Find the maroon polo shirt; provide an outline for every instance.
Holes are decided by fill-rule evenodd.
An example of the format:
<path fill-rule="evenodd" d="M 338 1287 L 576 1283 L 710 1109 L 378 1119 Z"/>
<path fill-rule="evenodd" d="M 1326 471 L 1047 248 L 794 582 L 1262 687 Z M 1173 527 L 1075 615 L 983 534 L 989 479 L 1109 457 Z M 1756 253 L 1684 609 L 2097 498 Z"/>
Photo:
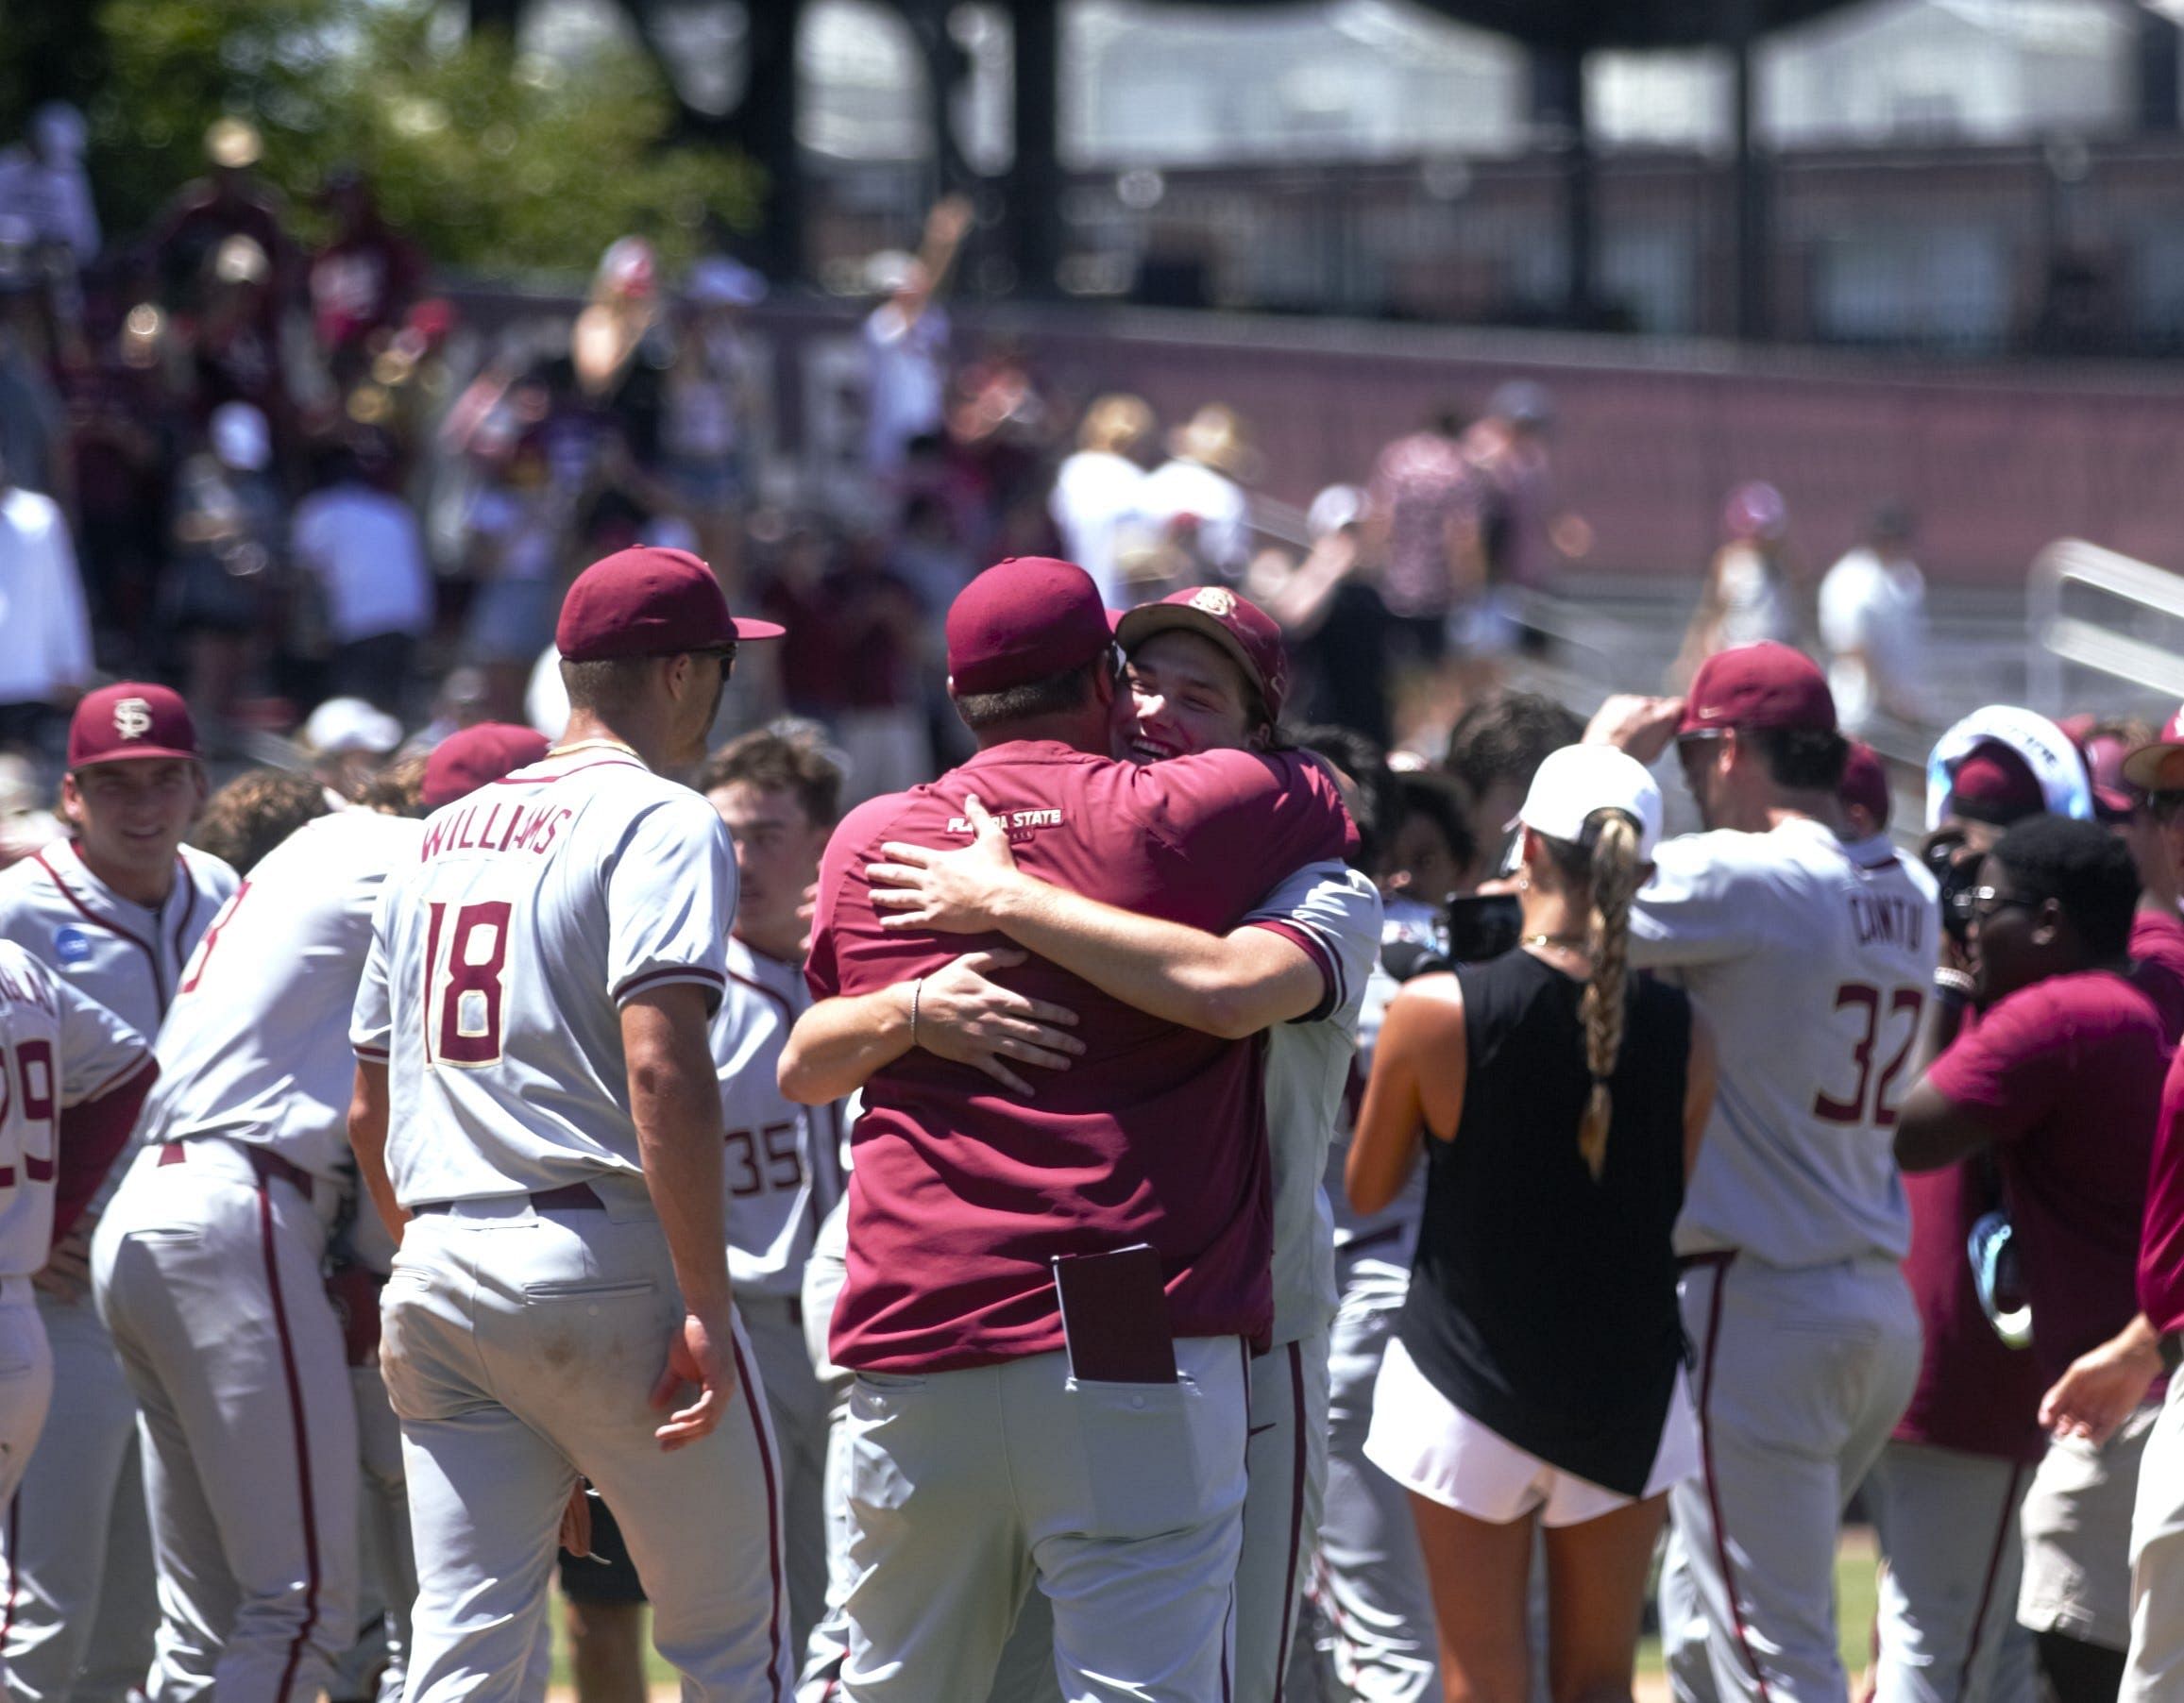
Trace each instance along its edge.
<path fill-rule="evenodd" d="M 2116 1335 L 2137 1311 L 2135 1282 L 2151 1150 L 2161 1104 L 2167 1055 L 2159 1014 L 2145 994 L 2121 976 L 2096 971 L 2053 977 L 2017 991 L 1993 1006 L 1932 1066 L 1927 1080 L 1949 1100 L 1974 1112 L 1991 1135 L 2034 1316 L 2033 1357 L 2044 1387 L 2058 1378 L 2075 1357 Z"/>
<path fill-rule="evenodd" d="M 1050 1259 L 1148 1242 L 1161 1255 L 1175 1335 L 1261 1337 L 1271 1325 L 1271 1199 L 1259 1041 L 1225 1041 L 1148 1017 L 1036 956 L 999 981 L 1076 1011 L 1086 1053 L 1066 1071 L 1029 1071 L 1036 1099 L 1008 1097 L 986 1074 L 916 1048 L 870 1078 L 853 1139 L 847 1279 L 832 1323 L 830 1357 L 863 1371 L 930 1372 L 995 1363 L 1064 1346 Z M 881 931 L 864 870 L 887 839 L 950 849 L 970 839 L 960 802 L 969 791 L 1007 823 L 1018 864 L 1052 883 L 1121 907 L 1220 933 L 1235 926 L 1278 880 L 1308 861 L 1342 857 L 1353 832 L 1327 771 L 1307 758 L 1220 750 L 1143 767 L 1082 753 L 1054 741 L 996 745 L 932 784 L 870 801 L 844 818 L 823 856 L 807 979 L 816 997 L 867 993 L 939 969 L 966 952 L 1008 946 L 1002 937 Z"/>
<path fill-rule="evenodd" d="M 2177 1051 L 2165 1079 L 2150 1169 L 2136 1281 L 2140 1307 L 2157 1331 L 2165 1333 L 2184 1326 L 2184 1049 Z"/>
<path fill-rule="evenodd" d="M 2029 1464 L 2039 1461 L 2047 1444 L 2036 1414 L 2045 1388 L 2031 1352 L 2010 1350 L 1999 1340 L 1979 1303 L 1967 1253 L 1972 1224 L 2000 1201 L 1987 1167 L 1976 1157 L 1956 1165 L 1903 1178 L 1911 1213 L 1912 1238 L 1903 1270 L 1921 1316 L 1923 1342 L 1920 1379 L 1912 1399 L 1893 1433 L 1896 1439 Z"/>
<path fill-rule="evenodd" d="M 2151 999 L 2161 1020 L 2166 1041 L 2173 1049 L 2184 1036 L 2184 917 L 2142 911 L 2134 919 L 2127 949 L 2133 963 L 2131 981 Z"/>

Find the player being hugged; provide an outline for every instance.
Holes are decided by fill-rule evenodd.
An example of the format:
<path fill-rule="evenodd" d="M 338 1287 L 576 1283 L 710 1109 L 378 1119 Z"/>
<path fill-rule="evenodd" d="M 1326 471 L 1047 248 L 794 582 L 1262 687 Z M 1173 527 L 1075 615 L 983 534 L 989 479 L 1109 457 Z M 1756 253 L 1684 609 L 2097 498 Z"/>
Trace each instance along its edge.
<path fill-rule="evenodd" d="M 1909 1245 L 1909 1212 L 1890 1146 L 1899 1101 L 1907 1091 L 1940 943 L 1935 882 L 1885 837 L 1844 839 L 1837 796 L 1848 752 L 1824 676 L 1800 652 L 1767 642 L 1709 657 L 1683 701 L 1609 700 L 1588 732 L 1651 762 L 1673 733 L 1686 783 L 1708 831 L 1664 842 L 1632 912 L 1631 963 L 1673 973 L 1718 1037 L 1719 1089 L 1677 1229 L 1685 1327 L 1695 1351 L 1702 1470 L 1671 1492 L 1672 1533 L 1661 1588 L 1665 1644 L 1679 1697 L 1839 1699 L 1848 1686 L 1837 1651 L 1833 1571 L 1840 1514 L 1910 1399 L 1921 1359 L 1918 1316 L 1899 1266 Z"/>
<path fill-rule="evenodd" d="M 654 1610 L 654 1645 L 684 1676 L 686 1696 L 721 1703 L 785 1697 L 791 1677 L 773 1442 L 731 1300 L 723 1209 L 722 1116 L 706 1025 L 721 996 L 736 879 L 726 830 L 703 798 L 654 771 L 699 760 L 740 640 L 779 635 L 779 628 L 732 618 L 711 568 L 686 552 L 637 548 L 593 564 L 568 590 L 556 631 L 572 712 L 564 740 L 536 764 L 428 819 L 419 862 L 383 892 L 350 1031 L 359 1062 L 349 1122 L 361 1174 L 401 1243 L 382 1301 L 381 1364 L 404 1437 L 419 1577 L 407 1697 L 516 1699 L 546 1610 L 557 1526 L 580 1474 L 612 1504 Z"/>
<path fill-rule="evenodd" d="M 1007 940 L 886 926 L 873 891 L 883 846 L 959 846 L 977 833 L 963 800 L 974 791 L 1003 827 L 1018 867 L 1053 887 L 1225 937 L 1303 865 L 1341 858 L 1353 835 L 1331 776 L 1306 758 L 1244 750 L 1211 750 L 1137 767 L 1107 756 L 1117 678 L 1109 622 L 1090 577 L 1072 564 L 1027 558 L 991 566 L 957 598 L 946 623 L 953 699 L 981 750 L 942 781 L 859 806 L 836 832 L 824 857 L 807 980 L 823 1001 L 800 1020 L 782 1059 L 782 1084 L 797 1100 L 825 1100 L 865 1083 L 849 1191 L 847 1278 L 834 1314 L 830 1359 L 856 1373 L 850 1408 L 851 1633 L 842 1691 L 858 1703 L 957 1703 L 983 1696 L 1033 1578 L 1054 1612 L 1053 1660 L 1066 1694 L 1195 1703 L 1231 1692 L 1230 1627 L 1243 1526 L 1249 1345 L 1274 1325 L 1268 1134 L 1259 1050 L 1131 1006 L 1098 981 L 1043 958 L 1000 966 L 1034 1003 L 1005 1057 L 1075 1066 L 1041 1075 L 1035 1098 L 995 1093 L 970 1049 L 924 1029 L 923 995 L 963 947 Z M 1334 978 L 1309 943 L 1277 941 L 1312 994 L 1296 1010 L 1311 1010 Z M 1039 1044 L 1062 1010 L 1081 1020 L 1062 1053 Z"/>

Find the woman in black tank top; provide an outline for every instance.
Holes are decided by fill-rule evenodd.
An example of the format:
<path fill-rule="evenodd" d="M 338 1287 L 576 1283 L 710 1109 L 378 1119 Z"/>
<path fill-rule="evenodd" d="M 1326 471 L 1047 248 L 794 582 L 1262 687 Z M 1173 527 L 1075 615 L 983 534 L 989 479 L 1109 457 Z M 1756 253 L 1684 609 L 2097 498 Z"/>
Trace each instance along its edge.
<path fill-rule="evenodd" d="M 1549 1657 L 1557 1695 L 1628 1697 L 1649 1566 L 1666 1511 L 1667 1426 L 1675 1421 L 1683 1341 L 1670 1234 L 1715 1089 L 1711 1043 L 1683 992 L 1626 973 L 1629 908 L 1660 819 L 1659 790 L 1635 762 L 1604 747 L 1570 747 L 1543 764 L 1522 814 L 1523 947 L 1496 960 L 1410 983 L 1389 1009 L 1348 1159 L 1346 1191 L 1360 1211 L 1377 1210 L 1403 1186 L 1427 1131 L 1428 1196 L 1411 1288 L 1377 1394 L 1368 1453 L 1408 1487 L 1436 1605 L 1445 1682 L 1451 1695 L 1521 1699 L 1531 1694 L 1526 1609 L 1533 1524 L 1544 1525 L 1549 1588 Z"/>

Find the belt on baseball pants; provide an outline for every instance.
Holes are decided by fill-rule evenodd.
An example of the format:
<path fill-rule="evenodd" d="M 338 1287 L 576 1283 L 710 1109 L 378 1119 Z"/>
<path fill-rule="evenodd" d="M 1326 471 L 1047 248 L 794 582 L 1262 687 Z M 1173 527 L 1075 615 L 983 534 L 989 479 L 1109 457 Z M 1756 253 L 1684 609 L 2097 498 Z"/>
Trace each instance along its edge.
<path fill-rule="evenodd" d="M 2156 1346 L 2159 1362 L 2165 1374 L 2175 1375 L 2184 1364 L 2184 1331 L 2171 1330 L 2158 1337 Z"/>
<path fill-rule="evenodd" d="M 604 1202 L 588 1184 L 579 1182 L 546 1190 L 529 1192 L 528 1198 L 534 1211 L 604 1209 Z M 412 1216 L 417 1216 L 450 1212 L 458 1203 L 451 1201 L 433 1201 L 420 1204 L 412 1210 Z"/>
<path fill-rule="evenodd" d="M 268 1149 L 252 1143 L 238 1141 L 231 1143 L 245 1153 L 255 1175 L 262 1184 L 279 1180 L 289 1182 L 308 1203 L 313 1200 L 316 1184 L 313 1174 Z M 187 1163 L 189 1159 L 189 1142 L 170 1141 L 162 1145 L 158 1164 L 161 1167 Z"/>

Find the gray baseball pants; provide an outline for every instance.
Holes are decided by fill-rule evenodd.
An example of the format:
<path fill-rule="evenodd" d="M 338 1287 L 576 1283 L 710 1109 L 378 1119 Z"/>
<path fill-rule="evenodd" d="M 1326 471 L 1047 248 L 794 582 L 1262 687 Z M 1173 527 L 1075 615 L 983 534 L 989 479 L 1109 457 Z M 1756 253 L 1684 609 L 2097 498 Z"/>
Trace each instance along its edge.
<path fill-rule="evenodd" d="M 1883 1448 L 1916 1387 L 1922 1334 L 1914 1304 L 1895 1261 L 1877 1256 L 1790 1271 L 1739 1254 L 1708 1257 L 1687 1269 L 1681 1287 L 1685 1327 L 1698 1360 L 1695 1381 L 1702 1444 L 1702 1472 L 1670 1492 L 1672 1525 L 1660 1590 L 1664 1645 L 1673 1694 L 1680 1703 L 1839 1703 L 1849 1684 L 1837 1650 L 1833 1572 L 1843 1509 Z"/>

